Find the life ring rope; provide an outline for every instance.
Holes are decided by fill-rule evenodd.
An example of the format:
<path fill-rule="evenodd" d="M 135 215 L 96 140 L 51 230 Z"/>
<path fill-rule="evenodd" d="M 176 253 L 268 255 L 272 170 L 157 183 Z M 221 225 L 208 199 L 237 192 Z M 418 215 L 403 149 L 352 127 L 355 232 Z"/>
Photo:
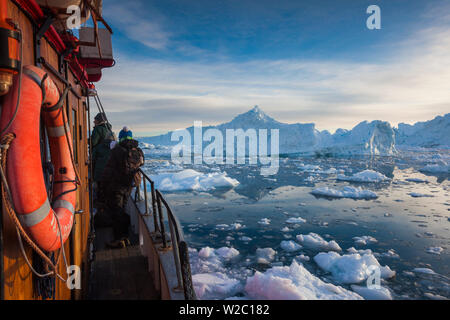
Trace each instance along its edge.
<path fill-rule="evenodd" d="M 10 143 L 15 140 L 8 152 L 4 149 L 1 154 L 9 153 L 10 160 L 2 159 L 5 165 L 3 174 L 7 176 L 10 195 L 6 196 L 2 193 L 7 203 L 10 197 L 12 206 L 10 211 L 16 216 L 15 223 L 21 224 L 19 229 L 26 232 L 19 232 L 32 246 L 37 245 L 42 252 L 52 252 L 63 248 L 63 244 L 70 235 L 73 225 L 76 201 L 76 191 L 81 182 L 75 163 L 71 138 L 71 134 L 64 104 L 70 87 L 66 87 L 61 95 L 55 84 L 45 71 L 34 66 L 24 66 L 23 71 L 23 81 L 16 85 L 23 86 L 23 94 L 18 95 L 17 90 L 11 90 L 10 94 L 4 99 L 4 115 L 0 121 L 4 124 L 9 120 L 9 116 L 14 115 L 14 106 L 20 98 L 20 110 L 9 129 L 10 133 L 14 133 L 18 136 L 13 137 L 9 134 L 2 136 L 2 141 L 8 137 Z M 43 114 L 51 154 L 52 162 L 55 167 L 52 182 L 53 195 L 49 194 L 43 178 L 39 142 L 39 118 Z M 44 258 L 45 254 L 39 254 L 53 270 L 55 266 L 49 260 Z M 31 244 L 25 234 L 34 241 Z M 73 188 L 67 184 L 73 184 Z"/>
<path fill-rule="evenodd" d="M 54 275 L 64 282 L 68 281 L 58 274 L 57 268 L 62 251 L 66 265 L 67 265 L 67 261 L 65 255 L 64 246 L 62 245 L 55 264 L 50 259 L 28 235 L 22 225 L 22 221 L 20 221 L 17 214 L 16 214 L 11 194 L 5 174 L 8 150 L 11 143 L 15 138 L 15 134 L 11 133 L 3 135 L 0 142 L 1 146 L 0 158 L 1 156 L 0 172 L 2 181 L 1 186 L 2 201 L 8 214 L 15 225 L 22 254 L 31 271 L 38 277 L 45 277 Z M 22 236 L 32 249 L 45 261 L 50 271 L 46 274 L 40 274 L 34 269 L 28 258 L 23 246 Z"/>

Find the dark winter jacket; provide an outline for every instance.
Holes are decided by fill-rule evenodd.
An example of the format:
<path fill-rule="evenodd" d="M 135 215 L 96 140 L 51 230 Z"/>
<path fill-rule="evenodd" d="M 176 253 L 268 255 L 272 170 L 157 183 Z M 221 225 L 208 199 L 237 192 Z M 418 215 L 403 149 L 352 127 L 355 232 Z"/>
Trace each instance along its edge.
<path fill-rule="evenodd" d="M 134 140 L 125 140 L 116 145 L 114 149 L 112 149 L 110 158 L 103 172 L 102 179 L 101 181 L 112 183 L 119 186 L 126 187 L 131 187 L 135 175 L 139 166 L 143 165 L 145 159 L 142 150 L 138 146 L 138 141 Z M 130 170 L 132 160 L 139 163 L 138 167 Z M 129 158 L 134 156 L 134 159 Z"/>
<path fill-rule="evenodd" d="M 110 144 L 114 137 L 111 130 L 111 125 L 107 123 L 103 123 L 94 127 L 91 138 L 92 149 L 92 153 L 94 176 L 94 181 L 98 181 L 100 180 L 107 162 L 110 156 Z"/>

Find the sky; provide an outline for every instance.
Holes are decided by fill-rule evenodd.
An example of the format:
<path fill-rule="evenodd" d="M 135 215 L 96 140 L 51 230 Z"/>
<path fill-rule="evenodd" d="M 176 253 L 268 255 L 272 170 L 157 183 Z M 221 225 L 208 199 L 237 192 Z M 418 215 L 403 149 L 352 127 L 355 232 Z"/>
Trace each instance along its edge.
<path fill-rule="evenodd" d="M 288 123 L 315 123 L 317 129 L 334 131 L 338 128 L 350 129 L 363 120 L 385 120 L 394 125 L 429 120 L 437 116 L 450 112 L 450 2 L 446 0 L 229 0 L 103 0 L 103 16 L 113 28 L 113 45 L 116 64 L 113 68 L 103 70 L 103 79 L 95 85 L 115 131 L 127 124 L 137 136 L 150 136 L 193 125 L 193 121 L 203 121 L 204 125 L 213 125 L 225 122 L 257 105 L 266 113 L 277 120 Z M 381 12 L 381 30 L 369 30 L 366 25 L 368 5 L 379 5 Z"/>

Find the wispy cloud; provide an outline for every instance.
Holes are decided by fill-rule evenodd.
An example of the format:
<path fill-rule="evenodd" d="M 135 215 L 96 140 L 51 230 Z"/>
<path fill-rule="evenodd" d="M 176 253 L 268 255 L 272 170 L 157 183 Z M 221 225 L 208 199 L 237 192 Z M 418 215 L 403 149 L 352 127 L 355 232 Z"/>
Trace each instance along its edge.
<path fill-rule="evenodd" d="M 160 50 L 166 48 L 170 42 L 171 33 L 163 28 L 164 16 L 160 14 L 155 10 L 148 10 L 145 5 L 145 4 L 138 1 L 119 1 L 113 0 L 103 9 L 105 10 L 104 15 L 108 17 L 108 20 L 117 25 L 120 25 L 120 31 L 124 33 L 127 37 L 140 43 L 152 49 Z"/>
<path fill-rule="evenodd" d="M 387 120 L 394 124 L 427 120 L 450 111 L 450 54 L 450 28 L 445 14 L 439 23 L 420 30 L 401 43 L 389 55 L 376 62 L 355 62 L 311 59 L 257 60 L 243 62 L 229 61 L 214 61 L 178 62 L 150 59 L 136 61 L 119 56 L 117 66 L 104 72 L 103 80 L 98 86 L 115 126 L 130 125 L 138 132 L 145 133 L 158 132 L 192 125 L 194 120 L 202 120 L 206 123 L 215 124 L 230 120 L 238 113 L 244 112 L 257 103 L 264 111 L 283 122 L 315 122 L 319 129 L 351 128 L 360 121 L 378 119 Z"/>

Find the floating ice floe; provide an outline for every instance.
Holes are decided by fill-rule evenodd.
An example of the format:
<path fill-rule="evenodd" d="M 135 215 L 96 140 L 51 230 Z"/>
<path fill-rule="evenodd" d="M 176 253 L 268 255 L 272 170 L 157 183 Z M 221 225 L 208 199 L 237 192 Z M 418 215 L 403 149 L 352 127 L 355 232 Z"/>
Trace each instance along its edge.
<path fill-rule="evenodd" d="M 163 161 L 161 162 L 159 161 L 155 163 L 159 164 L 158 165 L 157 169 L 156 167 L 156 172 L 166 172 L 164 173 L 171 172 L 180 171 L 184 168 L 180 165 L 176 163 L 173 163 L 169 161 Z"/>
<path fill-rule="evenodd" d="M 389 258 L 395 259 L 399 259 L 400 257 L 395 251 L 394 249 L 389 249 L 387 252 L 383 253 L 375 253 L 374 255 L 378 257 Z"/>
<path fill-rule="evenodd" d="M 339 171 L 335 168 L 328 168 L 330 169 L 320 171 L 317 173 L 324 174 L 335 174 Z"/>
<path fill-rule="evenodd" d="M 271 220 L 267 218 L 265 218 L 261 219 L 259 222 L 258 220 L 258 224 L 265 225 L 270 225 L 271 221 Z"/>
<path fill-rule="evenodd" d="M 435 271 L 429 268 L 414 268 L 412 271 L 416 273 L 421 273 L 435 275 L 436 273 Z"/>
<path fill-rule="evenodd" d="M 449 299 L 443 296 L 430 293 L 424 293 L 424 296 L 428 298 L 428 299 L 435 300 L 449 300 Z"/>
<path fill-rule="evenodd" d="M 192 278 L 194 289 L 198 298 L 210 300 L 215 299 L 223 299 L 231 295 L 235 295 L 237 293 L 242 290 L 242 286 L 239 280 L 231 278 L 229 278 L 226 274 L 219 272 L 212 273 L 194 274 Z"/>
<path fill-rule="evenodd" d="M 295 257 L 296 260 L 297 258 L 297 260 L 302 262 L 306 262 L 310 261 L 310 257 L 303 254 L 301 254 Z"/>
<path fill-rule="evenodd" d="M 366 245 L 379 242 L 374 237 L 368 236 L 363 236 L 359 237 L 353 237 L 353 239 L 356 245 Z"/>
<path fill-rule="evenodd" d="M 362 255 L 358 254 L 351 254 L 341 255 L 335 252 L 321 252 L 314 257 L 314 260 L 321 269 L 331 273 L 333 277 L 337 282 L 345 284 L 357 284 L 367 280 L 368 276 L 373 273 L 373 268 L 379 268 L 381 278 L 385 279 L 393 277 L 396 273 L 387 266 L 381 266 L 373 254 L 366 254 Z"/>
<path fill-rule="evenodd" d="M 439 161 L 435 164 L 429 164 L 419 170 L 419 171 L 429 173 L 439 174 L 444 173 L 450 173 L 450 164 L 445 161 L 441 160 L 442 161 Z"/>
<path fill-rule="evenodd" d="M 315 189 L 311 192 L 313 195 L 334 198 L 342 198 L 363 199 L 374 199 L 378 197 L 376 193 L 372 191 L 368 190 L 364 190 L 360 187 L 356 187 L 346 186 L 341 191 L 327 187 L 323 187 Z"/>
<path fill-rule="evenodd" d="M 257 271 L 253 276 L 248 278 L 246 282 L 245 289 L 248 296 L 253 299 L 264 300 L 320 300 L 357 299 L 361 301 L 362 297 L 356 293 L 332 284 L 323 282 L 322 280 L 312 274 L 300 264 L 294 260 L 290 266 L 273 267 L 262 273 Z"/>
<path fill-rule="evenodd" d="M 431 247 L 427 249 L 426 252 L 432 254 L 439 255 L 445 250 L 441 247 Z"/>
<path fill-rule="evenodd" d="M 424 179 L 416 178 L 408 178 L 405 180 L 409 182 L 420 183 L 429 183 L 429 181 Z"/>
<path fill-rule="evenodd" d="M 432 195 L 419 193 L 413 192 L 409 193 L 408 194 L 412 197 L 416 197 L 414 198 L 423 197 L 435 197 Z"/>
<path fill-rule="evenodd" d="M 302 246 L 297 243 L 293 241 L 283 241 L 280 243 L 280 247 L 284 250 L 288 252 L 294 252 L 299 250 L 302 249 Z"/>
<path fill-rule="evenodd" d="M 352 176 L 338 175 L 337 180 L 346 181 L 368 183 L 374 183 L 386 181 L 390 179 L 384 175 L 378 172 L 371 170 L 364 170 L 364 171 L 357 173 Z"/>
<path fill-rule="evenodd" d="M 194 289 L 199 299 L 222 299 L 234 295 L 243 289 L 240 281 L 231 277 L 226 274 L 226 270 L 223 266 L 223 263 L 236 257 L 240 254 L 235 248 L 223 247 L 218 249 L 214 249 L 209 247 L 205 247 L 198 251 L 195 249 L 189 248 L 189 253 L 192 273 L 192 277 Z"/>
<path fill-rule="evenodd" d="M 214 253 L 221 258 L 227 260 L 234 258 L 239 255 L 239 251 L 234 248 L 226 247 L 222 247 L 220 248 L 215 250 Z"/>
<path fill-rule="evenodd" d="M 289 232 L 292 230 L 287 227 L 285 227 L 280 230 L 283 232 Z"/>
<path fill-rule="evenodd" d="M 321 170 L 320 166 L 307 164 L 308 165 L 306 165 L 302 163 L 300 164 L 299 165 L 299 170 L 306 172 L 312 172 L 321 171 Z"/>
<path fill-rule="evenodd" d="M 252 238 L 251 238 L 247 236 L 243 236 L 239 238 L 240 241 L 249 242 L 247 241 L 252 241 Z"/>
<path fill-rule="evenodd" d="M 162 173 L 155 175 L 151 175 L 150 177 L 155 183 L 156 188 L 162 191 L 178 191 L 183 190 L 206 191 L 213 190 L 217 188 L 231 188 L 236 186 L 240 183 L 232 178 L 228 177 L 226 173 L 202 173 L 191 169 L 187 169 L 176 173 Z"/>
<path fill-rule="evenodd" d="M 337 242 L 333 240 L 329 241 L 329 242 L 325 240 L 319 235 L 315 233 L 310 233 L 306 235 L 304 234 L 297 235 L 297 239 L 301 244 L 307 248 L 314 250 L 341 251 L 342 251 L 341 247 L 337 244 Z"/>
<path fill-rule="evenodd" d="M 226 231 L 237 230 L 241 229 L 245 227 L 246 226 L 239 223 L 234 223 L 229 225 L 227 224 L 219 224 L 215 226 L 216 230 Z"/>
<path fill-rule="evenodd" d="M 349 248 L 347 250 L 348 253 L 353 254 L 357 253 L 361 255 L 367 254 L 371 254 L 373 253 L 371 249 L 360 249 L 358 250 L 353 247 Z"/>
<path fill-rule="evenodd" d="M 293 217 L 286 220 L 286 223 L 293 224 L 305 223 L 306 221 L 306 220 L 300 217 Z"/>
<path fill-rule="evenodd" d="M 275 258 L 275 256 L 277 252 L 271 248 L 258 248 L 256 251 L 256 253 L 257 263 L 262 264 L 270 264 Z"/>
<path fill-rule="evenodd" d="M 364 299 L 369 300 L 391 300 L 393 299 L 391 293 L 388 288 L 383 287 L 375 288 L 370 288 L 366 286 L 352 285 L 351 286 L 352 290 L 361 295 Z"/>

